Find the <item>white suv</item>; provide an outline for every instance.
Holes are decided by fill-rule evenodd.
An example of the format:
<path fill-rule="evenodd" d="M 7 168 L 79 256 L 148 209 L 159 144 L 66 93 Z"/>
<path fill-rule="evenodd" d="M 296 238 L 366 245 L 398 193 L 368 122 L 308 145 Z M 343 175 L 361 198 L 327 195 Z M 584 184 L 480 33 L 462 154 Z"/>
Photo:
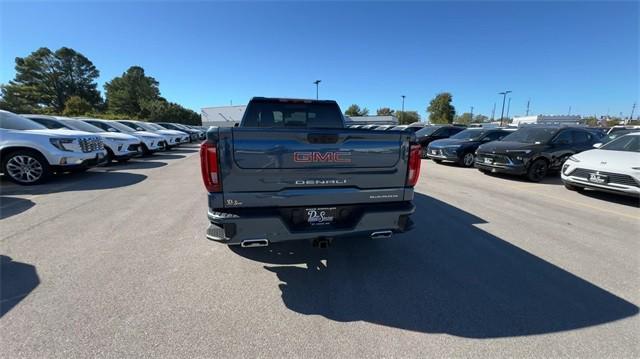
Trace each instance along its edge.
<path fill-rule="evenodd" d="M 0 109 L 0 148 L 1 170 L 9 179 L 19 184 L 28 185 L 41 183 L 54 172 L 61 172 L 85 169 L 103 163 L 106 153 L 102 139 L 98 136 L 86 132 L 66 130 L 50 130 L 45 127 L 30 120 Z"/>
<path fill-rule="evenodd" d="M 38 123 L 50 129 L 66 129 L 82 131 L 97 134 L 103 139 L 107 153 L 106 163 L 110 163 L 113 159 L 121 162 L 125 162 L 141 152 L 141 140 L 134 136 L 122 133 L 109 132 L 80 120 L 57 116 L 37 115 L 20 115 Z"/>
<path fill-rule="evenodd" d="M 138 131 L 133 129 L 118 122 L 119 121 L 82 118 L 82 121 L 100 128 L 105 131 L 123 133 L 137 137 L 141 140 L 142 151 L 143 155 L 149 155 L 157 151 L 166 149 L 165 137 L 157 134 L 145 131 Z"/>
<path fill-rule="evenodd" d="M 127 120 L 119 120 L 119 122 L 129 127 L 138 131 L 146 131 L 155 133 L 161 135 L 165 136 L 167 142 L 167 146 L 170 148 L 176 146 L 180 144 L 189 142 L 189 134 L 181 131 L 169 130 L 162 127 L 156 124 L 148 122 Z"/>

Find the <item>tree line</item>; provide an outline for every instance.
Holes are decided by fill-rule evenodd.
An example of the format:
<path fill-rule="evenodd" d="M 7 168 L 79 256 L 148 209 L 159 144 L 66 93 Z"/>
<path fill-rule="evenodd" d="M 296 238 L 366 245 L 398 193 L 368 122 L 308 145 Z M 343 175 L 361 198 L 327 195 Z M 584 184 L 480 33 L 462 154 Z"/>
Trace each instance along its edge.
<path fill-rule="evenodd" d="M 458 116 L 452 101 L 452 95 L 447 92 L 443 92 L 436 95 L 429 103 L 426 110 L 429 114 L 428 118 L 430 123 L 435 124 L 447 124 L 456 123 L 465 124 L 486 122 L 490 119 L 482 114 L 474 115 L 466 112 Z M 394 116 L 399 119 L 399 124 L 409 124 L 420 121 L 420 114 L 416 111 L 408 111 L 394 110 L 388 107 L 377 108 L 376 114 L 379 116 Z M 344 115 L 351 116 L 367 116 L 370 111 L 366 108 L 361 108 L 358 104 L 353 104 L 347 108 Z"/>
<path fill-rule="evenodd" d="M 7 83 L 0 85 L 0 108 L 17 113 L 34 113 L 73 116 L 87 116 L 110 119 L 137 119 L 155 122 L 166 121 L 197 125 L 202 124 L 199 114 L 176 103 L 169 101 L 161 96 L 158 81 L 152 77 L 147 75 L 141 66 L 131 66 L 122 74 L 105 83 L 104 87 L 105 97 L 101 97 L 96 80 L 100 73 L 93 63 L 82 54 L 70 48 L 63 47 L 55 51 L 42 47 L 23 58 L 18 56 L 15 60 L 16 77 Z"/>

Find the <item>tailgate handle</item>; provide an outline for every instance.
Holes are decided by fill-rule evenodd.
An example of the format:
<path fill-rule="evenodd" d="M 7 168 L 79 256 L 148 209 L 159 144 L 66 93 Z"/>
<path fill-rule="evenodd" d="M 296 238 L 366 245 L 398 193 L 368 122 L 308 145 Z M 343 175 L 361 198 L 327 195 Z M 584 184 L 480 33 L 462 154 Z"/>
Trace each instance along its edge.
<path fill-rule="evenodd" d="M 312 144 L 330 144 L 337 143 L 339 138 L 340 137 L 336 134 L 309 134 L 307 137 L 308 142 Z"/>

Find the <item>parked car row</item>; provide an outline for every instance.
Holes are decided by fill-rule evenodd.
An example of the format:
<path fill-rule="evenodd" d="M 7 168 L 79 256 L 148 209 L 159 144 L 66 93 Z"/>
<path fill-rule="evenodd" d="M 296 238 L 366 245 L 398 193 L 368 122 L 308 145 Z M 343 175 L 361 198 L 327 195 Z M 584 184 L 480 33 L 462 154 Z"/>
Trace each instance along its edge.
<path fill-rule="evenodd" d="M 477 128 L 461 129 L 455 126 L 428 126 L 416 132 L 418 142 L 422 144 L 423 157 L 429 158 L 438 163 L 445 161 L 454 162 L 466 167 L 474 166 L 482 172 L 503 173 L 525 177 L 531 181 L 538 182 L 542 180 L 552 171 L 559 171 L 566 188 L 573 190 L 591 189 L 640 196 L 640 129 L 629 129 L 616 131 L 620 136 L 607 138 L 601 130 L 583 127 L 539 126 L 529 126 L 518 129 L 498 128 Z"/>
<path fill-rule="evenodd" d="M 18 115 L 0 109 L 0 171 L 12 181 L 24 185 L 42 184 L 52 173 L 72 172 L 83 171 L 95 166 L 109 164 L 113 161 L 125 162 L 133 157 L 152 154 L 157 151 L 167 150 L 178 145 L 199 140 L 205 137 L 205 130 L 189 127 L 178 130 L 171 128 L 172 123 L 158 124 L 140 121 L 118 120 L 105 120 L 86 118 L 73 118 L 31 114 Z"/>

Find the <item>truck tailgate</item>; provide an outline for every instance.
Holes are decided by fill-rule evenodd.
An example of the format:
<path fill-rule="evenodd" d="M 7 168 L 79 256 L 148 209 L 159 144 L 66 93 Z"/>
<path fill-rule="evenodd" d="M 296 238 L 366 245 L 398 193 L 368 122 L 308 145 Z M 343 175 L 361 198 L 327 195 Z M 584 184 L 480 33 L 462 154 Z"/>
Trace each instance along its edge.
<path fill-rule="evenodd" d="M 312 203 L 316 205 L 370 203 L 408 200 L 406 192 L 413 196 L 410 189 L 405 190 L 411 134 L 399 131 L 377 131 L 346 129 L 293 129 L 289 128 L 264 130 L 257 128 L 221 128 L 217 133 L 221 180 L 225 207 L 303 206 Z"/>

